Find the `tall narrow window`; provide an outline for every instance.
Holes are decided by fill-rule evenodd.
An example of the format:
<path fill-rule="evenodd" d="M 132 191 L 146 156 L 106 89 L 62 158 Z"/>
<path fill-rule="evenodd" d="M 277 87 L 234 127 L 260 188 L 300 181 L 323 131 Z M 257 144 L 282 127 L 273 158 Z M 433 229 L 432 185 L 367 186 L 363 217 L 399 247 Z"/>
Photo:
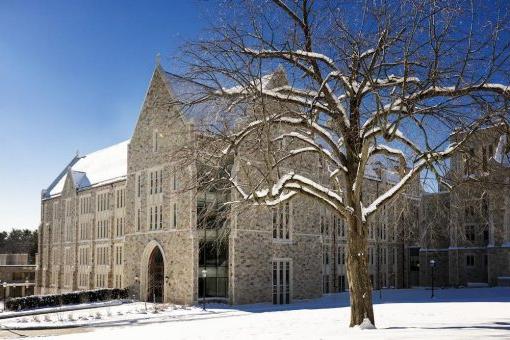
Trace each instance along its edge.
<path fill-rule="evenodd" d="M 290 265 L 290 260 L 276 260 L 272 262 L 273 270 L 272 290 L 273 296 L 273 304 L 286 304 L 290 303 L 290 288 L 291 284 Z"/>
<path fill-rule="evenodd" d="M 162 206 L 161 204 L 159 210 L 160 212 L 159 225 L 160 223 L 159 228 L 162 229 L 163 227 L 163 211 Z"/>
<path fill-rule="evenodd" d="M 141 177 L 140 173 L 137 177 L 137 197 L 140 197 L 141 195 Z"/>
<path fill-rule="evenodd" d="M 173 227 L 175 228 L 177 225 L 177 204 L 175 203 L 173 203 Z"/>
<path fill-rule="evenodd" d="M 150 195 L 152 195 L 153 191 L 153 174 L 154 173 L 150 172 Z"/>
<path fill-rule="evenodd" d="M 139 208 L 137 211 L 137 231 L 140 231 L 141 229 L 141 211 Z"/>
<path fill-rule="evenodd" d="M 290 232 L 291 210 L 290 204 L 291 203 L 287 202 L 283 204 L 276 207 L 272 209 L 272 215 L 273 239 L 288 240 L 290 239 Z"/>
<path fill-rule="evenodd" d="M 154 174 L 155 178 L 155 182 L 154 193 L 158 193 L 159 192 L 158 187 L 159 189 L 158 176 L 158 171 L 155 171 Z"/>
<path fill-rule="evenodd" d="M 157 130 L 154 130 L 153 133 L 153 152 L 157 152 L 159 147 L 159 145 L 158 134 L 159 134 Z"/>
<path fill-rule="evenodd" d="M 160 184 L 159 189 L 159 193 L 162 193 L 163 181 L 163 170 L 160 170 L 159 172 Z"/>

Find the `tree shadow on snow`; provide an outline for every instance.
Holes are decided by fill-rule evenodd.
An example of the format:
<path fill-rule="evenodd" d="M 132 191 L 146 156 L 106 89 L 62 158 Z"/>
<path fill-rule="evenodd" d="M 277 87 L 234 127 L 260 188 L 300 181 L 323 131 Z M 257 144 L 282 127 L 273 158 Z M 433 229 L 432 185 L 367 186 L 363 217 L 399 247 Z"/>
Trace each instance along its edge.
<path fill-rule="evenodd" d="M 510 287 L 498 287 L 492 288 L 434 289 L 434 298 L 431 298 L 431 289 L 384 289 L 380 292 L 375 290 L 373 293 L 373 303 L 378 304 L 401 303 L 422 303 L 473 302 L 510 302 Z M 209 305 L 209 308 L 242 311 L 252 313 L 272 312 L 292 310 L 341 308 L 349 306 L 349 292 L 342 293 L 328 294 L 316 299 L 306 300 L 298 300 L 290 304 L 277 305 L 266 303 L 233 306 L 217 304 Z"/>

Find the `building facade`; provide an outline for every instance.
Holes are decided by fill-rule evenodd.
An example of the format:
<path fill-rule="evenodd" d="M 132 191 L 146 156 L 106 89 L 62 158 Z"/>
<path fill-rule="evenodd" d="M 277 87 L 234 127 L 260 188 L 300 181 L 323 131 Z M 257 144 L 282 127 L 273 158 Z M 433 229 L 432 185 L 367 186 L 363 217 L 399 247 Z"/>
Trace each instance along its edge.
<path fill-rule="evenodd" d="M 481 129 L 476 132 L 463 149 L 458 152 L 452 157 L 450 171 L 447 177 L 451 189 L 441 185 L 439 193 L 425 195 L 422 201 L 422 210 L 421 231 L 422 237 L 420 253 L 421 284 L 430 285 L 432 271 L 429 260 L 435 260 L 436 283 L 443 286 L 493 285 L 510 285 L 510 206 L 509 195 L 510 171 L 506 126 L 497 125 Z M 451 136 L 452 143 L 462 138 L 463 134 L 459 132 Z"/>
<path fill-rule="evenodd" d="M 348 290 L 345 266 L 347 228 L 339 217 L 310 198 L 297 197 L 275 208 L 257 207 L 228 211 L 228 223 L 216 223 L 210 212 L 229 199 L 230 193 L 201 189 L 195 184 L 199 167 L 191 162 L 184 163 L 176 156 L 183 147 L 194 143 L 193 119 L 176 104 L 184 89 L 159 64 L 154 72 L 131 139 L 84 156 L 76 156 L 42 194 L 41 224 L 39 230 L 39 260 L 36 292 L 42 294 L 109 287 L 130 287 L 140 300 L 193 304 L 201 297 L 237 304 L 260 302 L 287 303 L 293 300 L 318 297 L 325 293 Z M 384 209 L 370 223 L 369 265 L 374 287 L 401 287 L 418 284 L 418 278 L 407 274 L 416 259 L 410 257 L 422 189 L 418 182 Z M 367 172 L 367 200 L 372 200 L 397 180 L 397 171 L 385 162 L 374 162 Z M 312 169 L 320 165 L 317 160 Z"/>

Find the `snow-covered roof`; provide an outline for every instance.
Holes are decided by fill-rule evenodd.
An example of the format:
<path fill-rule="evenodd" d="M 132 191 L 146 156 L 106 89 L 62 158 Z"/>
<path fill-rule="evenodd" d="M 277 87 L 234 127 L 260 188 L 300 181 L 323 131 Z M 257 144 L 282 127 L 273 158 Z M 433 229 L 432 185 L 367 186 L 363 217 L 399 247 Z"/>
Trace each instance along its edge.
<path fill-rule="evenodd" d="M 508 145 L 507 136 L 508 135 L 504 134 L 500 136 L 499 140 L 493 159 L 499 164 L 505 167 L 510 167 L 510 154 L 508 151 Z"/>
<path fill-rule="evenodd" d="M 43 191 L 43 198 L 53 197 L 61 194 L 68 175 L 71 174 L 75 188 L 79 190 L 98 185 L 114 182 L 126 178 L 127 174 L 127 152 L 129 140 L 122 142 L 80 157 L 75 157 L 54 181 L 50 185 L 47 189 Z"/>

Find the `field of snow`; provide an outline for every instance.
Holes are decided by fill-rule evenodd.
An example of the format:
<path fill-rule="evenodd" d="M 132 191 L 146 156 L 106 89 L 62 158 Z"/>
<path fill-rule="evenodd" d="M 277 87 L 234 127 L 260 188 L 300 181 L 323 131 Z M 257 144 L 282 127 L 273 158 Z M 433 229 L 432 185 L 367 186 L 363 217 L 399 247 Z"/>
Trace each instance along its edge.
<path fill-rule="evenodd" d="M 469 288 L 437 290 L 435 299 L 430 300 L 430 291 L 421 289 L 405 290 L 384 290 L 382 300 L 376 291 L 374 296 L 377 330 L 348 329 L 349 318 L 348 297 L 346 293 L 328 295 L 316 300 L 300 301 L 289 305 L 277 306 L 266 304 L 258 304 L 232 307 L 216 305 L 204 312 L 197 308 L 168 308 L 155 314 L 149 312 L 143 316 L 143 304 L 138 303 L 100 309 L 93 312 L 102 314 L 104 321 L 112 321 L 99 327 L 74 328 L 75 333 L 62 336 L 68 339 L 142 339 L 146 337 L 161 337 L 175 339 L 379 339 L 510 339 L 510 288 Z M 82 313 L 86 318 L 90 315 L 84 312 L 74 314 L 78 321 L 65 321 L 65 315 L 60 316 L 64 322 L 79 322 L 77 315 Z M 34 336 L 36 331 L 32 331 L 26 335 Z M 59 321 L 51 320 L 56 327 Z M 40 324 L 45 323 L 41 316 Z M 89 322 L 93 322 L 93 313 L 91 317 Z M 11 319 L 10 326 L 15 325 Z M 60 332 L 50 333 L 56 335 Z"/>

